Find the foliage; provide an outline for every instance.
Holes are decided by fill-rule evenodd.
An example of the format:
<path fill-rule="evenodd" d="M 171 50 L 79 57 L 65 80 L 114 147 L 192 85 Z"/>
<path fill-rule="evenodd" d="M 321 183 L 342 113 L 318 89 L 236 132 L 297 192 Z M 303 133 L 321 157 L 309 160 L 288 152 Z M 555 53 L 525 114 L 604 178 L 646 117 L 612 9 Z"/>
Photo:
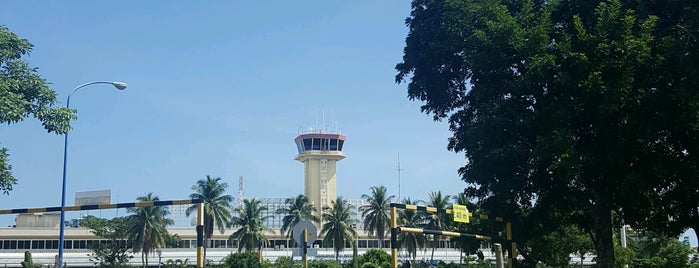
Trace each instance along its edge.
<path fill-rule="evenodd" d="M 300 194 L 294 198 L 287 198 L 285 201 L 286 206 L 276 210 L 276 214 L 283 215 L 281 232 L 286 234 L 287 239 L 292 237 L 293 227 L 302 220 L 310 220 L 315 223 L 320 223 L 320 219 L 315 214 L 317 211 L 314 205 L 310 203 L 309 198 Z"/>
<path fill-rule="evenodd" d="M 689 267 L 690 260 L 689 256 L 696 253 L 691 247 L 687 241 L 680 242 L 679 240 L 671 238 L 655 233 L 649 233 L 649 235 L 643 237 L 640 242 L 637 256 L 638 258 L 633 261 L 633 267 L 651 268 Z"/>
<path fill-rule="evenodd" d="M 231 211 L 233 199 L 231 195 L 226 195 L 225 192 L 228 187 L 228 183 L 221 182 L 222 178 L 213 178 L 208 174 L 205 179 L 199 180 L 190 188 L 195 192 L 189 195 L 191 199 L 202 199 L 204 204 L 204 235 L 205 239 L 209 239 L 213 234 L 214 226 L 218 227 L 219 232 L 223 234 L 225 230 L 230 224 L 231 220 Z M 197 204 L 194 204 L 186 209 L 185 213 L 187 217 L 197 211 Z"/>
<path fill-rule="evenodd" d="M 24 268 L 34 268 L 33 260 L 32 257 L 31 252 L 27 251 L 25 251 L 24 254 L 24 261 L 21 262 L 21 266 Z"/>
<path fill-rule="evenodd" d="M 317 261 L 309 262 L 309 267 L 312 268 L 342 268 L 342 265 L 337 262 L 338 261 L 326 260 L 315 260 Z"/>
<path fill-rule="evenodd" d="M 0 25 L 0 124 L 8 124 L 17 123 L 26 119 L 30 116 L 38 119 L 49 133 L 63 134 L 70 130 L 70 120 L 75 119 L 75 111 L 60 107 L 53 107 L 57 103 L 56 93 L 38 73 L 38 68 L 32 67 L 21 58 L 30 55 L 33 46 L 28 40 L 20 38 L 6 27 Z M 12 167 L 9 163 L 8 149 L 0 147 L 0 191 L 8 195 L 18 180 L 12 175 Z"/>
<path fill-rule="evenodd" d="M 133 256 L 129 249 L 128 240 L 127 242 L 128 219 L 124 217 L 118 217 L 110 219 L 103 219 L 89 215 L 81 220 L 81 226 L 89 229 L 95 236 L 106 239 L 106 243 L 93 243 L 88 246 L 92 253 L 89 254 L 90 259 L 95 265 L 112 267 L 127 263 Z"/>
<path fill-rule="evenodd" d="M 327 206 L 323 207 L 323 212 L 322 217 L 323 223 L 320 234 L 324 237 L 323 242 L 325 244 L 331 244 L 335 252 L 336 261 L 338 260 L 340 251 L 342 251 L 345 247 L 345 243 L 352 244 L 357 235 L 356 231 L 351 227 L 354 222 L 354 206 L 340 196 L 335 200 L 331 201 L 331 206 Z"/>
<path fill-rule="evenodd" d="M 676 234 L 685 228 L 699 225 L 698 204 L 699 144 L 699 74 L 699 1 L 636 1 L 630 0 L 562 1 L 516 0 L 455 1 L 413 0 L 411 15 L 405 20 L 409 28 L 402 62 L 397 65 L 396 82 L 408 81 L 408 98 L 425 102 L 420 109 L 437 120 L 448 119 L 451 132 L 448 149 L 466 154 L 466 164 L 459 171 L 467 185 L 466 194 L 477 199 L 482 206 L 510 219 L 526 222 L 525 230 L 515 233 L 515 240 L 521 241 L 525 259 L 532 247 L 526 245 L 530 239 L 550 232 L 558 222 L 573 223 L 592 234 L 599 265 L 606 268 L 614 265 L 611 212 L 615 211 L 634 227 L 646 227 Z"/>
<path fill-rule="evenodd" d="M 149 206 L 143 207 L 128 208 L 127 211 L 134 214 L 127 216 L 128 226 L 127 232 L 129 240 L 133 241 L 133 251 L 141 251 L 141 256 L 144 267 L 148 267 L 148 256 L 154 249 L 165 247 L 165 241 L 169 234 L 166 227 L 175 223 L 172 219 L 168 218 L 169 214 L 167 207 L 161 206 Z M 138 202 L 153 202 L 161 200 L 156 196 L 151 193 L 136 198 Z"/>
<path fill-rule="evenodd" d="M 185 260 L 180 259 L 172 260 L 173 259 L 168 259 L 164 264 L 165 268 L 185 268 L 190 267 L 189 260 L 188 258 L 183 259 Z"/>
<path fill-rule="evenodd" d="M 277 258 L 277 259 L 271 266 L 271 268 L 289 268 L 294 266 L 293 261 L 291 257 L 285 256 L 284 256 Z"/>
<path fill-rule="evenodd" d="M 274 216 L 262 216 L 264 212 L 268 210 L 267 206 L 262 206 L 261 201 L 253 198 L 254 199 L 245 199 L 242 208 L 235 208 L 234 211 L 236 215 L 231 218 L 231 225 L 239 228 L 229 238 L 230 242 L 235 239 L 239 240 L 238 247 L 239 252 L 243 249 L 250 251 L 260 246 L 260 243 L 268 243 L 269 241 L 264 232 L 274 233 L 274 230 L 264 225 L 264 221 Z"/>
<path fill-rule="evenodd" d="M 359 208 L 363 221 L 364 230 L 371 236 L 377 236 L 379 240 L 379 247 L 383 248 L 384 237 L 389 229 L 390 217 L 390 205 L 395 195 L 388 195 L 386 186 L 378 185 L 380 186 L 371 186 L 371 195 L 363 194 L 362 197 L 368 204 L 364 205 Z"/>
<path fill-rule="evenodd" d="M 426 238 L 424 234 L 420 234 L 403 232 L 399 232 L 397 237 L 399 248 L 405 249 L 410 257 L 415 261 L 417 250 L 424 248 L 426 242 Z M 423 215 L 414 210 L 408 210 L 404 209 L 402 210 L 398 210 L 398 226 L 417 228 L 423 227 L 424 219 Z M 405 204 L 415 205 L 417 203 L 408 198 L 404 198 L 402 202 Z"/>
<path fill-rule="evenodd" d="M 627 266 L 627 265 L 631 265 L 634 259 L 635 259 L 635 255 L 632 249 L 630 248 L 625 248 L 621 247 L 620 243 L 615 238 L 614 245 L 614 253 L 615 257 L 614 261 L 614 266 L 618 268 L 623 268 Z"/>
<path fill-rule="evenodd" d="M 178 234 L 174 234 L 166 236 L 165 239 L 165 248 L 179 248 L 182 240 L 181 237 L 180 238 Z"/>
<path fill-rule="evenodd" d="M 222 261 L 225 267 L 236 268 L 255 268 L 259 266 L 258 252 L 254 251 L 247 251 L 245 252 L 240 252 L 232 253 L 225 257 Z M 269 267 L 272 265 L 267 261 L 263 261 L 262 267 Z"/>
<path fill-rule="evenodd" d="M 391 263 L 391 257 L 388 253 L 381 249 L 369 249 L 363 254 L 359 257 L 359 263 L 364 267 L 368 263 L 375 265 L 378 268 L 389 268 Z"/>
<path fill-rule="evenodd" d="M 441 230 L 445 225 L 448 221 L 448 216 L 444 213 L 426 213 L 425 216 L 426 222 L 424 226 L 426 228 L 436 230 Z M 452 197 L 449 195 L 443 195 L 440 191 L 429 193 L 428 200 L 425 205 L 430 207 L 434 207 L 438 209 L 446 209 L 451 206 L 449 199 Z M 434 258 L 434 252 L 437 245 L 439 239 L 439 235 L 432 235 L 432 251 L 430 260 L 432 261 Z"/>
<path fill-rule="evenodd" d="M 590 239 L 589 235 L 573 225 L 562 225 L 556 230 L 530 241 L 530 245 L 537 250 L 532 250 L 531 257 L 543 263 L 552 267 L 566 267 L 571 263 L 570 255 L 576 253 L 586 253 L 594 251 L 594 247 Z"/>

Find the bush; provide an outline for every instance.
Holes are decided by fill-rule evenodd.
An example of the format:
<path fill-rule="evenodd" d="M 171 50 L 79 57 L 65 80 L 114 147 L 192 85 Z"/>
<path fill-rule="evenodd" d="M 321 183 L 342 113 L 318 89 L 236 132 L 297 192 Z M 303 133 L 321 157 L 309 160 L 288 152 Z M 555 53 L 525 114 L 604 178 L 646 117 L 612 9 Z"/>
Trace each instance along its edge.
<path fill-rule="evenodd" d="M 254 251 L 247 251 L 249 252 L 232 253 L 227 256 L 223 259 L 223 266 L 233 268 L 258 268 L 258 252 Z M 271 264 L 267 261 L 263 261 L 261 267 L 266 268 L 270 268 Z"/>
<path fill-rule="evenodd" d="M 318 261 L 314 261 L 309 263 L 309 267 L 314 268 L 342 268 L 342 265 L 337 262 L 333 260 L 320 260 Z"/>
<path fill-rule="evenodd" d="M 369 268 L 373 267 L 380 268 L 390 268 L 391 256 L 383 250 L 377 249 L 370 249 L 362 255 L 358 256 L 356 260 L 354 259 L 348 262 L 348 267 L 354 267 L 353 264 L 357 261 L 357 266 L 361 268 Z"/>

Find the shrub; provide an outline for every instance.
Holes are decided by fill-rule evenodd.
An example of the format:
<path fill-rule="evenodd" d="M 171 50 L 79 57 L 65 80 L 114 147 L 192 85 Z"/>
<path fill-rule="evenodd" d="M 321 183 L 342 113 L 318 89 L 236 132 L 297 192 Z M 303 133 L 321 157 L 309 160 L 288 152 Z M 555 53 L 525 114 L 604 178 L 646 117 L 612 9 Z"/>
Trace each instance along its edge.
<path fill-rule="evenodd" d="M 232 253 L 227 256 L 223 259 L 223 263 L 224 267 L 237 268 L 258 268 L 258 252 L 254 251 L 247 251 L 249 252 Z M 268 261 L 263 261 L 261 267 L 266 268 L 272 267 Z"/>
<path fill-rule="evenodd" d="M 333 260 L 320 260 L 318 261 L 314 261 L 309 263 L 309 267 L 314 268 L 342 268 L 342 265 L 337 262 Z"/>

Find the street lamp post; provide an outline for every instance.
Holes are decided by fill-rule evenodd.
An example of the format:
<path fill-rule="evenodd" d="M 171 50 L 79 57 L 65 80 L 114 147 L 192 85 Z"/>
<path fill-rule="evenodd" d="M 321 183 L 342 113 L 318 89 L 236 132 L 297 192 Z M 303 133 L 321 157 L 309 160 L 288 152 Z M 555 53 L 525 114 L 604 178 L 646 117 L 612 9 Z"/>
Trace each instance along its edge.
<path fill-rule="evenodd" d="M 66 185 L 66 175 L 67 159 L 68 137 L 68 130 L 64 135 L 64 144 L 63 167 L 62 185 L 61 218 L 60 225 L 59 246 L 58 267 L 63 268 L 64 235 L 65 231 L 65 211 L 62 209 L 65 207 Z M 97 81 L 93 81 L 78 86 L 68 95 L 66 103 L 66 108 L 70 109 L 70 99 L 73 94 L 79 89 L 90 85 L 97 84 L 109 84 L 113 85 L 116 89 L 121 90 L 125 89 L 127 86 L 127 84 L 123 82 Z"/>

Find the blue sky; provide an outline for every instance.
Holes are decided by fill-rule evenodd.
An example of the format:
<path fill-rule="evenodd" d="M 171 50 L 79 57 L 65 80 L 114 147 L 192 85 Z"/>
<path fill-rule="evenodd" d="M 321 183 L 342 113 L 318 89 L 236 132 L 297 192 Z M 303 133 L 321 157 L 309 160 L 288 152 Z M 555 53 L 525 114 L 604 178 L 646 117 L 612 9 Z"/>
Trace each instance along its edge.
<path fill-rule="evenodd" d="M 400 152 L 402 195 L 425 200 L 428 192 L 440 190 L 453 195 L 465 188 L 456 171 L 465 161 L 463 156 L 446 150 L 449 133 L 446 122 L 435 122 L 419 111 L 420 103 L 408 100 L 405 85 L 394 84 L 394 65 L 400 61 L 407 31 L 404 22 L 411 8 L 406 1 L 328 1 L 302 5 L 296 2 L 241 3 L 232 1 L 187 2 L 143 1 L 107 2 L 79 1 L 21 2 L 5 2 L 0 12 L 1 24 L 34 44 L 34 51 L 27 59 L 56 90 L 63 106 L 68 93 L 77 85 L 94 80 L 117 80 L 129 83 L 127 90 L 118 91 L 107 85 L 85 87 L 72 96 L 71 106 L 79 111 L 69 136 L 67 202 L 72 205 L 75 191 L 112 189 L 113 201 L 128 202 L 150 191 L 163 199 L 186 199 L 195 181 L 209 175 L 222 177 L 230 186 L 230 193 L 237 196 L 239 175 L 245 178 L 245 197 L 290 197 L 303 192 L 303 165 L 293 159 L 297 154 L 293 139 L 298 135 L 299 127 L 313 125 L 317 114 L 319 126 L 324 109 L 328 127 L 333 116 L 347 139 L 344 150 L 347 158 L 338 163 L 338 195 L 357 200 L 372 185 L 384 184 L 394 194 L 398 194 L 397 158 Z M 44 132 L 38 120 L 28 120 L 19 124 L 1 126 L 2 145 L 10 149 L 13 171 L 19 182 L 9 196 L 0 195 L 0 202 L 4 208 L 55 206 L 60 204 L 63 137 Z M 13 217 L 5 216 L 0 222 L 4 226 L 13 223 Z"/>
<path fill-rule="evenodd" d="M 0 23 L 35 45 L 34 51 L 27 59 L 56 90 L 62 106 L 68 93 L 77 85 L 94 80 L 126 81 L 130 86 L 121 92 L 103 84 L 82 89 L 72 97 L 71 106 L 79 111 L 70 134 L 67 191 L 67 203 L 72 205 L 75 192 L 111 189 L 114 202 L 129 202 L 150 191 L 164 200 L 187 198 L 195 181 L 209 175 L 223 178 L 230 186 L 230 194 L 237 196 L 239 175 L 245 178 L 245 197 L 290 197 L 303 192 L 303 165 L 293 159 L 297 153 L 293 140 L 300 128 L 320 122 L 323 109 L 329 126 L 331 113 L 347 139 L 344 149 L 347 158 L 338 163 L 338 195 L 357 200 L 371 186 L 382 184 L 398 195 L 397 157 L 400 152 L 401 169 L 401 195 L 425 200 L 428 192 L 440 190 L 449 194 L 459 193 L 465 187 L 456 170 L 465 163 L 464 156 L 446 150 L 447 138 L 451 135 L 445 122 L 435 122 L 419 110 L 420 103 L 407 100 L 406 85 L 394 83 L 394 65 L 400 61 L 407 31 L 404 22 L 410 11 L 409 1 L 319 1 L 311 3 L 288 1 L 249 2 L 226 1 L 118 1 L 6 1 L 0 11 Z M 18 124 L 0 126 L 1 146 L 9 147 L 14 174 L 20 180 L 10 195 L 0 195 L 1 208 L 58 206 L 60 201 L 63 137 L 44 132 L 39 121 L 31 119 Z M 0 216 L 0 226 L 12 225 L 15 216 Z"/>

